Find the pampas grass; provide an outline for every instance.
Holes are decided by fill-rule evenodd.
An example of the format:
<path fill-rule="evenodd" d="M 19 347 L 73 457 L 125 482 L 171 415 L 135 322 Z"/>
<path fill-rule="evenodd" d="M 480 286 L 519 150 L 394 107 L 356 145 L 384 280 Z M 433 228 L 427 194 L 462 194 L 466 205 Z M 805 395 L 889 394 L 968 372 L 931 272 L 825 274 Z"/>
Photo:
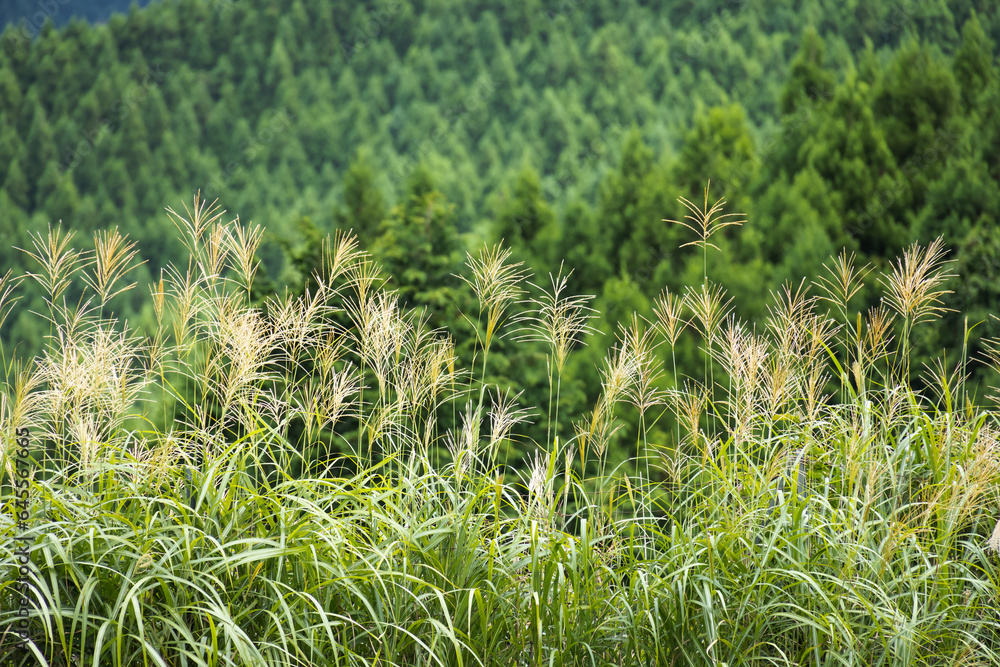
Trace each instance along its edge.
<path fill-rule="evenodd" d="M 196 197 L 192 208 L 169 212 L 192 255 L 188 264 L 166 270 L 150 291 L 158 329 L 146 335 L 90 306 L 128 289 L 136 248 L 114 231 L 98 234 L 94 251 L 74 251 L 71 236 L 56 229 L 32 239 L 38 279 L 48 295 L 53 332 L 42 357 L 8 365 L 0 401 L 6 476 L 13 475 L 13 429 L 29 427 L 35 463 L 25 532 L 31 557 L 29 652 L 15 650 L 10 632 L 0 638 L 2 657 L 20 665 L 159 665 L 387 665 L 1000 665 L 1000 523 L 1000 453 L 996 412 L 961 402 L 965 362 L 929 364 L 924 377 L 937 395 L 923 396 L 908 384 L 908 332 L 945 308 L 943 245 L 913 246 L 882 280 L 886 301 L 866 314 L 850 303 L 871 273 L 842 253 L 816 282 L 781 289 L 761 327 L 736 319 L 723 289 L 706 281 L 679 297 L 664 291 L 651 313 L 626 318 L 603 364 L 598 399 L 566 435 L 558 433 L 559 380 L 569 357 L 592 335 L 590 298 L 569 293 L 563 268 L 539 289 L 501 247 L 487 248 L 467 261 L 485 332 L 474 369 L 461 367 L 449 332 L 429 330 L 425 315 L 405 310 L 353 236 L 339 233 L 323 247 L 323 266 L 303 295 L 271 295 L 258 307 L 249 299 L 261 233 Z M 549 406 L 522 405 L 523 392 L 486 383 L 489 345 L 503 334 L 549 349 Z M 549 437 L 529 453 L 527 470 L 512 470 L 497 456 L 527 422 L 544 417 Z M 713 367 L 701 378 L 679 378 L 673 351 L 683 336 L 697 337 Z M 727 222 L 706 192 L 704 208 L 688 207 L 702 248 Z M 635 456 L 608 466 L 628 415 L 637 415 Z M 454 429 L 441 427 L 441 414 L 461 404 Z M 16 279 L 0 286 L 3 305 L 16 298 Z M 0 582 L 6 600 L 17 584 L 13 569 Z M 82 282 L 79 304 L 64 303 L 66 290 Z M 992 343 L 986 360 L 1000 366 L 1000 343 Z M 17 613 L 5 604 L 0 620 L 8 628 Z M 669 346 L 673 375 L 666 381 L 664 342 Z M 893 345 L 897 317 L 904 322 L 900 345 Z M 13 543 L 7 542 L 3 562 L 14 563 Z"/>

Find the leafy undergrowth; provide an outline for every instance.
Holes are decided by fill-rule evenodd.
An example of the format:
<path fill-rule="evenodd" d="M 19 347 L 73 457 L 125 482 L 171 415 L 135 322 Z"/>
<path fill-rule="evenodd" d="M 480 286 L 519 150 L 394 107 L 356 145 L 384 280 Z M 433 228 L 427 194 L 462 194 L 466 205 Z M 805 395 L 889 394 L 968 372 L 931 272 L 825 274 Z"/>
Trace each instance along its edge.
<path fill-rule="evenodd" d="M 503 457 L 523 420 L 559 411 L 559 380 L 566 356 L 590 334 L 587 298 L 566 295 L 561 277 L 539 291 L 499 247 L 469 258 L 470 281 L 480 298 L 480 355 L 471 369 L 456 368 L 454 343 L 382 288 L 378 271 L 347 235 L 327 246 L 325 270 L 304 298 L 275 297 L 261 310 L 248 299 L 260 230 L 219 223 L 220 213 L 196 200 L 193 212 L 174 214 L 194 259 L 151 290 L 160 331 L 144 337 L 101 312 L 131 263 L 133 248 L 112 231 L 98 237 L 95 254 L 75 253 L 59 231 L 36 240 L 37 280 L 49 293 L 53 336 L 45 356 L 9 371 L 2 404 L 6 475 L 15 474 L 13 429 L 27 427 L 32 438 L 30 646 L 15 650 L 12 630 L 1 639 L 4 653 L 19 665 L 884 665 L 1000 665 L 1000 532 L 994 532 L 1000 494 L 1000 430 L 995 412 L 965 401 L 964 365 L 927 368 L 919 392 L 911 388 L 906 349 L 911 329 L 940 311 L 945 265 L 940 243 L 911 248 L 886 277 L 884 307 L 857 316 L 848 304 L 867 272 L 844 254 L 831 263 L 810 297 L 804 288 L 778 294 L 762 334 L 728 315 L 726 298 L 709 280 L 681 295 L 663 294 L 650 321 L 633 317 L 606 360 L 600 399 L 572 433 L 540 444 L 528 470 L 512 470 Z M 485 385 L 491 341 L 504 333 L 550 345 L 552 405 L 521 407 L 512 393 Z M 680 335 L 699 336 L 707 373 L 700 383 L 668 372 Z M 625 405 L 641 419 L 634 460 L 611 466 L 605 459 Z M 714 223 L 707 205 L 690 219 L 706 254 Z M 665 414 L 671 433 L 661 442 L 646 426 Z M 10 601 L 18 573 L 8 567 L 1 586 Z M 64 298 L 79 277 L 84 283 L 82 300 Z M 19 619 L 7 603 L 1 617 L 8 629 Z M 4 544 L 4 563 L 14 563 L 13 543 Z M 454 411 L 455 427 L 440 425 Z"/>

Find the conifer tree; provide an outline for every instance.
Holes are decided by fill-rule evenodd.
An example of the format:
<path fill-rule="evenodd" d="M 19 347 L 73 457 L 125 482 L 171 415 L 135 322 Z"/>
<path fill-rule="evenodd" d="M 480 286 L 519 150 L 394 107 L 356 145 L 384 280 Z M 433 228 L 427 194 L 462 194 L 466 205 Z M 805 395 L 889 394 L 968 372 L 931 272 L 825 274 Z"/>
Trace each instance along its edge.
<path fill-rule="evenodd" d="M 825 68 L 825 42 L 814 27 L 809 26 L 803 34 L 798 51 L 791 64 L 791 70 L 782 89 L 780 103 L 780 110 L 783 115 L 791 115 L 804 104 L 808 107 L 821 103 L 831 95 L 836 82 L 835 75 Z"/>
<path fill-rule="evenodd" d="M 14 124 L 9 120 L 0 124 L 0 184 L 3 184 L 7 174 L 7 171 L 12 161 L 20 155 L 24 148 L 23 144 Z"/>
<path fill-rule="evenodd" d="M 645 193 L 648 178 L 653 168 L 653 152 L 645 143 L 638 128 L 632 127 L 625 137 L 617 170 L 608 173 L 601 184 L 597 218 L 600 226 L 600 236 L 593 241 L 606 252 L 611 260 L 614 274 L 629 268 L 623 264 L 627 259 L 621 252 L 624 240 L 628 238 L 632 225 L 645 214 L 641 207 L 647 200 Z"/>
<path fill-rule="evenodd" d="M 27 210 L 31 204 L 30 199 L 29 185 L 20 166 L 20 159 L 15 157 L 10 162 L 7 167 L 5 180 L 3 184 L 3 189 L 13 205 L 23 210 Z"/>
<path fill-rule="evenodd" d="M 53 162 L 48 165 L 38 184 L 38 191 L 39 201 L 44 203 L 42 209 L 53 222 L 62 221 L 69 223 L 73 222 L 75 213 L 79 205 L 79 195 L 71 177 L 67 175 L 62 175 L 57 165 Z"/>
<path fill-rule="evenodd" d="M 959 93 L 955 79 L 946 62 L 932 53 L 930 48 L 910 39 L 901 45 L 873 93 L 872 108 L 883 128 L 883 134 L 898 164 L 903 165 L 916 158 L 924 165 L 920 175 L 926 177 L 936 172 L 941 163 L 938 159 L 924 159 L 924 152 L 933 145 L 947 125 L 955 111 Z"/>
<path fill-rule="evenodd" d="M 986 35 L 977 13 L 973 11 L 970 18 L 965 23 L 962 30 L 962 42 L 954 57 L 953 72 L 960 91 L 962 103 L 965 109 L 970 111 L 977 108 L 984 92 L 997 84 L 997 72 L 994 66 L 993 43 Z"/>
<path fill-rule="evenodd" d="M 552 244 L 540 243 L 541 238 L 552 239 L 557 232 L 555 215 L 542 193 L 541 184 L 538 173 L 526 159 L 515 177 L 513 183 L 501 196 L 495 223 L 494 235 L 498 241 L 502 239 L 506 246 L 514 249 L 518 255 L 518 259 L 538 268 L 550 265 L 550 257 L 546 249 Z"/>
<path fill-rule="evenodd" d="M 37 96 L 31 106 L 32 111 L 30 128 L 28 131 L 23 164 L 24 176 L 27 181 L 29 194 L 34 206 L 42 203 L 34 198 L 37 185 L 48 164 L 53 162 L 57 159 L 57 155 L 53 129 L 47 119 L 47 115 Z"/>
<path fill-rule="evenodd" d="M 336 211 L 334 218 L 337 227 L 344 230 L 353 229 L 358 236 L 360 247 L 369 248 L 379 232 L 379 226 L 386 217 L 386 210 L 384 198 L 376 182 L 375 170 L 372 165 L 370 152 L 360 150 L 344 176 L 343 185 L 344 191 L 343 195 L 344 205 Z"/>

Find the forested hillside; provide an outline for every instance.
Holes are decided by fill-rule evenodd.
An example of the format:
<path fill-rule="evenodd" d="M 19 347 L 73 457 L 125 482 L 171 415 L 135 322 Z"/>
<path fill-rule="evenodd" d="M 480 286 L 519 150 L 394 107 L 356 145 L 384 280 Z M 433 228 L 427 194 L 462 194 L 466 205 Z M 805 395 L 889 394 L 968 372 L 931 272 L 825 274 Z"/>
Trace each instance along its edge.
<path fill-rule="evenodd" d="M 38 268 L 19 250 L 57 221 L 84 235 L 115 226 L 139 242 L 146 260 L 133 279 L 148 284 L 182 249 L 163 207 L 177 207 L 199 189 L 242 220 L 265 225 L 263 293 L 282 285 L 301 290 L 318 262 L 317 239 L 336 228 L 353 229 L 384 266 L 408 304 L 429 306 L 432 324 L 453 321 L 472 293 L 451 275 L 483 242 L 505 240 L 543 288 L 564 259 L 572 292 L 595 294 L 606 348 L 623 313 L 652 313 L 653 300 L 665 286 L 675 293 L 708 277 L 726 287 L 744 317 L 761 318 L 768 290 L 810 274 L 842 248 L 879 267 L 910 243 L 943 236 L 956 261 L 948 305 L 970 316 L 972 354 L 982 336 L 1000 331 L 986 313 L 1000 311 L 1000 240 L 995 228 L 1000 199 L 1000 89 L 997 61 L 1000 15 L 992 2 L 747 2 L 659 3 L 564 0 L 557 2 L 385 2 L 166 0 L 97 25 L 46 26 L 31 42 L 8 26 L 0 51 L 0 262 L 15 273 Z M 726 197 L 725 211 L 744 214 L 748 222 L 713 237 L 721 252 L 681 246 L 694 238 L 682 225 L 681 196 L 700 204 Z M 4 323 L 3 338 L 33 353 L 47 332 L 38 286 Z M 570 356 L 564 387 L 570 407 L 596 391 L 598 345 Z M 914 339 L 919 360 L 941 349 L 961 351 L 964 320 L 950 314 Z M 505 340 L 496 353 L 515 367 L 545 377 L 544 355 Z M 115 313 L 149 325 L 155 318 L 142 290 L 112 302 Z M 702 364 L 693 340 L 678 345 L 679 367 Z M 861 292 L 858 303 L 875 305 L 878 287 Z"/>

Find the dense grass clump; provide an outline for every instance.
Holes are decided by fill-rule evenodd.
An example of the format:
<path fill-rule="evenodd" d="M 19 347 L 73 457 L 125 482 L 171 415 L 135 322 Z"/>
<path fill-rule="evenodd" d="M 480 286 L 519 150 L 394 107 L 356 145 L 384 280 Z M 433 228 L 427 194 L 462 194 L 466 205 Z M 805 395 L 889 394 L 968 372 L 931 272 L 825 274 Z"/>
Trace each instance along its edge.
<path fill-rule="evenodd" d="M 457 368 L 454 342 L 385 289 L 378 269 L 349 236 L 338 236 L 324 249 L 325 265 L 305 297 L 272 296 L 261 309 L 250 301 L 260 229 L 220 223 L 221 213 L 198 201 L 183 215 L 172 213 L 192 254 L 190 265 L 172 270 L 150 291 L 159 331 L 143 336 L 103 312 L 131 264 L 135 249 L 114 231 L 98 235 L 94 253 L 76 252 L 60 231 L 35 239 L 36 280 L 48 291 L 52 334 L 44 357 L 8 368 L 0 415 L 9 477 L 14 428 L 30 429 L 34 461 L 30 521 L 32 639 L 28 653 L 15 650 L 9 633 L 0 640 L 5 655 L 19 665 L 700 665 L 1000 665 L 1000 529 L 1000 429 L 996 412 L 965 400 L 965 360 L 911 370 L 907 352 L 912 329 L 942 310 L 947 262 L 940 242 L 910 248 L 886 276 L 884 306 L 857 314 L 850 303 L 870 271 L 841 254 L 814 283 L 777 294 L 767 322 L 752 327 L 731 316 L 724 292 L 707 278 L 681 295 L 663 293 L 648 321 L 636 315 L 623 328 L 605 363 L 600 399 L 572 433 L 551 432 L 523 471 L 510 469 L 504 455 L 525 419 L 557 420 L 564 359 L 591 334 L 589 299 L 568 293 L 562 272 L 540 290 L 499 247 L 469 258 L 469 281 L 480 298 L 478 358 L 472 368 Z M 490 345 L 502 334 L 550 345 L 551 404 L 520 407 L 516 390 L 486 386 Z M 635 458 L 621 466 L 605 460 L 623 413 L 640 416 Z M 706 376 L 678 380 L 672 351 L 682 335 L 700 338 Z M 706 198 L 690 219 L 706 254 L 720 219 Z M 8 601 L 18 575 L 7 567 L 1 586 Z M 660 417 L 670 426 L 663 441 L 649 435 Z M 0 616 L 6 628 L 17 616 L 6 603 Z M 13 562 L 13 546 L 4 543 L 4 564 Z"/>

